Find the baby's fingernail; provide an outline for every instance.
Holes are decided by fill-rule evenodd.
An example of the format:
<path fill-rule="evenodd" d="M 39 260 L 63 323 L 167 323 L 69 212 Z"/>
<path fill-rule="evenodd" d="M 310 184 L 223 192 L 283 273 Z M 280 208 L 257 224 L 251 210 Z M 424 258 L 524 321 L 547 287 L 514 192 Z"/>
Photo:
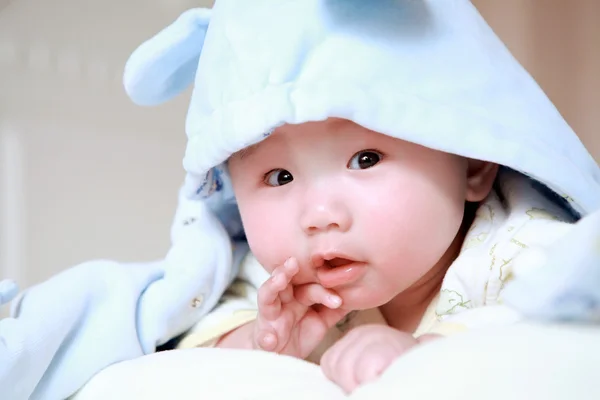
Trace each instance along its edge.
<path fill-rule="evenodd" d="M 329 295 L 328 298 L 328 302 L 330 307 L 333 308 L 337 308 L 342 305 L 342 300 L 339 296 L 333 295 Z"/>

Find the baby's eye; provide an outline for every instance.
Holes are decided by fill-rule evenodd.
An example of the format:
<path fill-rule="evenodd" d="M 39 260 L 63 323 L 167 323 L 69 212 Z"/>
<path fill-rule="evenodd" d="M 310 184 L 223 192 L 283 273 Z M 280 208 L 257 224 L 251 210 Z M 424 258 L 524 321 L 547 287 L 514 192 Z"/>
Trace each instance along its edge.
<path fill-rule="evenodd" d="M 379 163 L 383 157 L 381 153 L 371 150 L 364 150 L 355 154 L 350 160 L 348 164 L 348 168 L 353 169 L 367 169 L 372 167 Z"/>
<path fill-rule="evenodd" d="M 293 180 L 293 176 L 289 171 L 282 169 L 276 169 L 271 171 L 266 174 L 264 180 L 267 185 L 275 187 L 278 186 L 282 186 L 289 183 Z"/>

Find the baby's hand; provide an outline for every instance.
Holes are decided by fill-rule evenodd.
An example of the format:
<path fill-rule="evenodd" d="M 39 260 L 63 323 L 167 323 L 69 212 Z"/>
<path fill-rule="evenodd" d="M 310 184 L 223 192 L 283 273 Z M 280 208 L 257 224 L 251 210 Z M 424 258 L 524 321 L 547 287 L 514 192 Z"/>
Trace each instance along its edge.
<path fill-rule="evenodd" d="M 254 347 L 264 350 L 293 356 L 304 359 L 314 350 L 323 339 L 329 329 L 345 315 L 346 311 L 340 309 L 342 301 L 337 294 L 315 283 L 293 286 L 290 281 L 299 272 L 299 266 L 295 258 L 290 258 L 281 266 L 274 270 L 269 280 L 262 285 L 258 292 L 258 317 L 254 325 Z"/>
<path fill-rule="evenodd" d="M 359 386 L 375 379 L 388 368 L 393 361 L 411 348 L 420 343 L 422 339 L 416 339 L 412 335 L 395 329 L 386 325 L 364 325 L 353 329 L 326 351 L 321 360 L 320 364 L 326 376 L 341 387 L 345 391 L 349 393 Z"/>

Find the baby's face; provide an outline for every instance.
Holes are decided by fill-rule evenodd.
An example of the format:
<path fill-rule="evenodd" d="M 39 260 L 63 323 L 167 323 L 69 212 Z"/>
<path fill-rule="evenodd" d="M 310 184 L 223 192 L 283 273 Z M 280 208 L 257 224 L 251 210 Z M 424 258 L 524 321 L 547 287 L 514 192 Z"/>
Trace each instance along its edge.
<path fill-rule="evenodd" d="M 458 232 L 462 221 L 467 189 L 467 159 L 436 151 L 374 132 L 346 120 L 330 119 L 326 121 L 283 126 L 258 145 L 235 155 L 229 160 L 229 169 L 249 244 L 256 258 L 270 272 L 290 257 L 295 257 L 300 265 L 300 271 L 294 280 L 297 284 L 317 282 L 338 292 L 346 309 L 365 309 L 383 305 L 408 288 L 416 284 L 446 253 Z"/>

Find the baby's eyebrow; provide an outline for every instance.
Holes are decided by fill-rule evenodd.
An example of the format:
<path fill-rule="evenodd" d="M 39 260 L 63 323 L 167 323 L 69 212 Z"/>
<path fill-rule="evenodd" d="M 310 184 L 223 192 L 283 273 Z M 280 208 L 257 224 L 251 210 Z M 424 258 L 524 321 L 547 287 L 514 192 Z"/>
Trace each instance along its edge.
<path fill-rule="evenodd" d="M 258 148 L 261 143 L 257 143 L 255 144 L 247 147 L 237 152 L 236 155 L 242 160 L 252 155 Z"/>

